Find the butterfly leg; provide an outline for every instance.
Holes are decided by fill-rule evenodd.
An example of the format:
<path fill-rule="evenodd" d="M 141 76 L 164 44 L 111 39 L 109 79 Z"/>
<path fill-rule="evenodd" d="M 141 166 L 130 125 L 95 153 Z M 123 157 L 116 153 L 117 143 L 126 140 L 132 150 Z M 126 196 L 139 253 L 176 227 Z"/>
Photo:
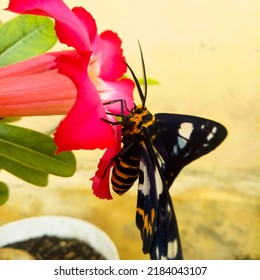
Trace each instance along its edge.
<path fill-rule="evenodd" d="M 119 121 L 110 121 L 106 119 L 102 118 L 100 119 L 112 125 L 125 124 L 123 123 L 128 122 L 128 117 L 125 113 L 125 108 L 129 113 L 130 111 L 127 107 L 126 101 L 122 99 L 118 99 L 116 100 L 115 100 L 104 103 L 102 104 L 105 105 L 113 104 L 119 102 L 120 102 L 121 109 L 121 113 L 119 114 L 112 113 L 108 112 L 105 113 L 108 115 L 109 115 L 117 117 L 121 117 L 123 119 Z"/>
<path fill-rule="evenodd" d="M 117 116 L 122 116 L 120 117 L 126 116 L 125 111 L 125 110 L 129 113 L 132 111 L 128 109 L 126 102 L 124 99 L 118 99 L 110 101 L 102 104 L 105 105 L 112 105 L 110 104 L 118 103 L 119 101 L 121 109 L 121 114 L 117 114 L 109 113 L 109 112 L 106 114 Z"/>
<path fill-rule="evenodd" d="M 106 119 L 102 118 L 101 119 L 101 120 L 112 125 L 115 125 L 122 124 L 122 121 L 110 121 Z"/>

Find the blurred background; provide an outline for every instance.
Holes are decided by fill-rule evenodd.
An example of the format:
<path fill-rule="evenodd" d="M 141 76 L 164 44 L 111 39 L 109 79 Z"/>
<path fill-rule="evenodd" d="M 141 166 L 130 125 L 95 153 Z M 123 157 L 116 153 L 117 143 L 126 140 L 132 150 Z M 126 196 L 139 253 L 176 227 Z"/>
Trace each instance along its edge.
<path fill-rule="evenodd" d="M 260 2 L 256 0 L 215 0 L 167 0 L 157 1 L 153 0 L 131 1 L 119 0 L 101 1 L 66 0 L 68 6 L 84 6 L 96 19 L 99 32 L 110 29 L 118 33 L 122 40 L 126 59 L 138 76 L 142 77 L 142 72 L 138 41 L 140 40 L 144 54 L 147 73 L 147 77 L 159 80 L 159 85 L 149 85 L 147 106 L 151 112 L 168 112 L 194 115 L 212 119 L 221 123 L 228 129 L 228 137 L 214 152 L 194 162 L 183 170 L 171 188 L 171 192 L 179 225 L 185 259 L 260 259 L 260 154 L 259 149 L 260 127 Z M 11 188 L 10 199 L 4 206 L 0 206 L 0 225 L 21 218 L 36 215 L 58 214 L 81 218 L 92 222 L 107 232 L 113 240 L 118 248 L 121 259 L 148 259 L 141 253 L 141 240 L 135 225 L 136 185 L 124 196 L 108 201 L 99 200 L 92 195 L 90 178 L 94 175 L 99 160 L 104 151 L 77 151 L 78 170 L 72 178 L 66 179 L 51 177 L 48 187 L 40 188 L 25 183 L 1 171 L 1 180 L 8 181 Z M 41 123 L 42 131 L 47 131 L 62 117 L 24 117 L 18 124 L 37 129 Z M 3 23 L 16 15 L 2 10 L 8 5 L 8 1 L 2 0 L 0 4 L 0 19 Z M 56 45 L 54 50 L 66 48 L 66 46 Z M 136 104 L 140 102 L 136 93 Z"/>

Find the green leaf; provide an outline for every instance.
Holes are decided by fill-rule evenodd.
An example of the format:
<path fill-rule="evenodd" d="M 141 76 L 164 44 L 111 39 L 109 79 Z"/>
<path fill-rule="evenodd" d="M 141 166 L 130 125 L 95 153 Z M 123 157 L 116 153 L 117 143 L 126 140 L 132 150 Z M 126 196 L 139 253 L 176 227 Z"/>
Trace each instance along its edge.
<path fill-rule="evenodd" d="M 63 152 L 55 156 L 56 146 L 52 138 L 44 134 L 31 130 L 3 123 L 0 123 L 0 168 L 4 169 L 22 179 L 28 182 L 41 186 L 47 185 L 47 174 L 51 174 L 64 177 L 72 176 L 76 169 L 76 161 L 74 155 L 70 152 Z"/>
<path fill-rule="evenodd" d="M 160 84 L 158 80 L 154 78 L 151 78 L 147 77 L 147 84 L 150 85 L 158 85 Z M 144 79 L 142 78 L 138 78 L 138 83 L 139 81 L 140 85 L 144 85 Z M 133 78 L 128 76 L 128 75 L 123 75 L 123 78 L 127 78 L 130 79 Z"/>
<path fill-rule="evenodd" d="M 0 26 L 0 67 L 15 63 L 44 53 L 50 49 L 56 43 L 57 39 L 56 34 L 54 30 L 54 24 L 52 20 L 46 17 L 29 15 L 21 15 L 1 25 Z"/>
<path fill-rule="evenodd" d="M 147 80 L 147 84 L 150 85 L 159 85 L 160 84 L 159 81 L 153 78 L 149 78 L 148 76 Z M 138 79 L 138 80 L 140 84 L 140 85 L 144 85 L 144 80 L 145 79 L 142 78 Z"/>
<path fill-rule="evenodd" d="M 1 182 L 0 183 L 0 205 L 4 204 L 8 199 L 9 197 L 9 192 L 8 187 L 5 183 Z"/>
<path fill-rule="evenodd" d="M 25 181 L 38 186 L 46 186 L 48 183 L 48 174 L 35 169 L 36 168 L 29 167 L 22 163 L 20 163 L 8 158 L 0 155 L 0 167 L 5 170 L 19 178 Z"/>
<path fill-rule="evenodd" d="M 4 123 L 8 122 L 7 123 L 19 121 L 21 118 L 22 117 L 7 117 L 3 118 L 0 118 L 0 122 L 6 122 Z"/>

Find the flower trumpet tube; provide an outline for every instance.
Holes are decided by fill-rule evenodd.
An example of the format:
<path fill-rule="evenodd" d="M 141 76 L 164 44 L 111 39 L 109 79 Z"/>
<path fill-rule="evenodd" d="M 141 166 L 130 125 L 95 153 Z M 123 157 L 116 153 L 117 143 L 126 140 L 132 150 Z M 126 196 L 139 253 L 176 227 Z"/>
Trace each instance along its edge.
<path fill-rule="evenodd" d="M 74 85 L 70 79 L 58 73 L 57 69 L 53 69 L 55 53 L 43 55 L 23 62 L 0 68 L 0 117 L 40 116 L 41 115 L 66 115 L 76 100 L 76 90 Z"/>

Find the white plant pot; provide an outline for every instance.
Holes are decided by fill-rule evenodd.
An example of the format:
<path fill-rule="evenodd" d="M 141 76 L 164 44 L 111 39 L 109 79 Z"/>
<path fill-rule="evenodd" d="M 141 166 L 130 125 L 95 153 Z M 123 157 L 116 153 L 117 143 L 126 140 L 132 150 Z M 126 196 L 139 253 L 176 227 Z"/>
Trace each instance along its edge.
<path fill-rule="evenodd" d="M 40 216 L 34 217 L 11 222 L 0 227 L 0 248 L 8 244 L 46 235 L 67 238 L 75 238 L 88 244 L 94 249 L 101 254 L 108 260 L 119 259 L 119 256 L 116 248 L 113 242 L 106 233 L 94 225 L 80 219 L 63 216 Z"/>

